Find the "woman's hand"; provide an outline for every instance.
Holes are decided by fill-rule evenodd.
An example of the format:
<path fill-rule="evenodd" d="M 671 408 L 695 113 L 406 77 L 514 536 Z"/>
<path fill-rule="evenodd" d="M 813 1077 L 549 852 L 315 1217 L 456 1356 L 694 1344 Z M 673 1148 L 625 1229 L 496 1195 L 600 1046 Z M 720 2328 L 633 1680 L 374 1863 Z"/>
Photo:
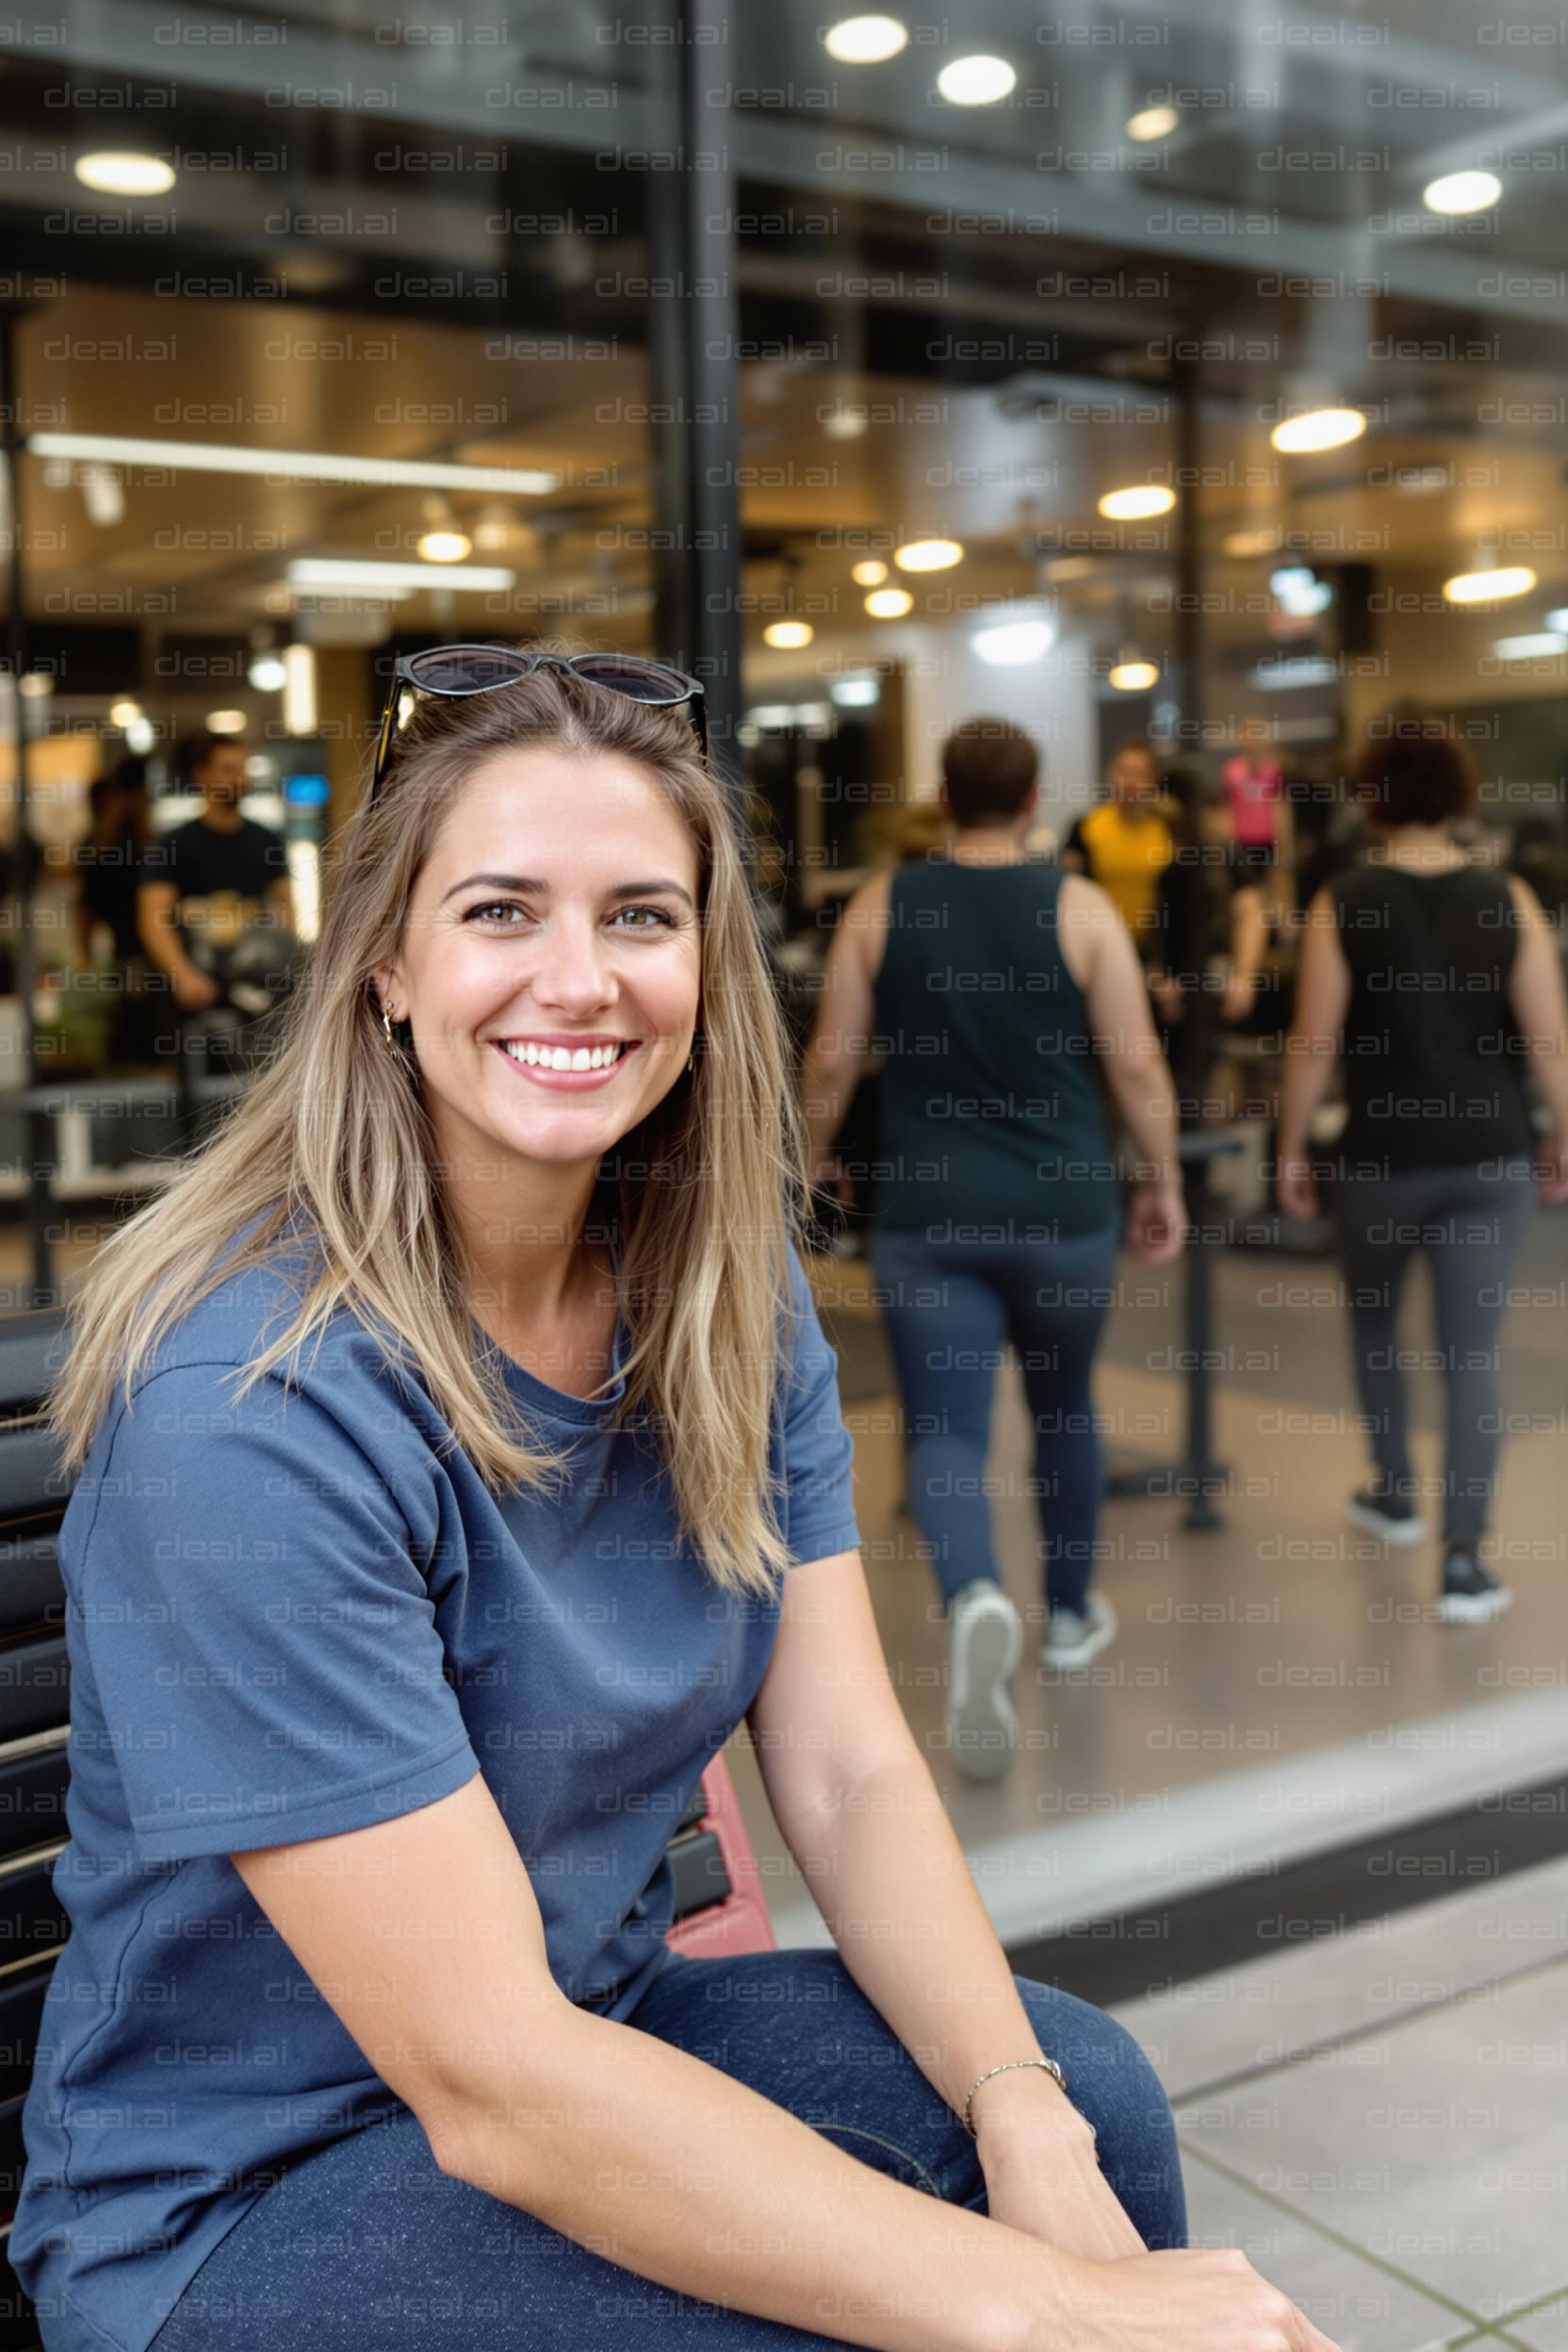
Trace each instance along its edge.
<path fill-rule="evenodd" d="M 1302 1148 L 1281 1141 L 1276 1175 L 1276 1191 L 1281 1209 L 1285 1215 L 1306 1220 L 1315 1219 L 1319 1213 L 1318 1195 L 1310 1159 Z"/>
<path fill-rule="evenodd" d="M 1254 976 L 1233 972 L 1227 979 L 1219 1003 L 1219 1017 L 1225 1023 L 1234 1023 L 1246 1020 L 1251 1012 L 1256 999 L 1256 981 Z"/>
<path fill-rule="evenodd" d="M 1001 2155 L 982 2153 L 989 2217 L 1069 2254 L 1095 2262 L 1108 2262 L 1146 2252 L 1145 2245 L 1099 2166 L 1091 2130 L 1075 2112 L 1055 2121 L 1049 2139 L 1036 2142 L 1026 2154 L 1014 2145 Z"/>
<path fill-rule="evenodd" d="M 1134 1191 L 1129 1204 L 1126 1232 L 1127 1245 L 1140 1264 L 1158 1266 L 1171 1262 L 1182 1254 L 1186 1225 L 1185 1204 L 1180 1185 L 1172 1182 L 1141 1184 Z"/>
<path fill-rule="evenodd" d="M 1560 1131 L 1555 1131 L 1541 1139 L 1535 1153 L 1535 1173 L 1539 1199 L 1544 1204 L 1557 1204 L 1568 1199 L 1568 1137 Z"/>
<path fill-rule="evenodd" d="M 1021 2336 L 1026 2352 L 1044 2352 L 1063 2342 L 1063 2304 L 1070 2319 L 1070 2341 L 1077 2352 L 1340 2352 L 1282 2293 L 1259 2275 L 1239 2249 L 1161 2249 L 1112 2264 L 1075 2263 L 1067 2285 L 1042 2296 L 1037 2323 Z"/>

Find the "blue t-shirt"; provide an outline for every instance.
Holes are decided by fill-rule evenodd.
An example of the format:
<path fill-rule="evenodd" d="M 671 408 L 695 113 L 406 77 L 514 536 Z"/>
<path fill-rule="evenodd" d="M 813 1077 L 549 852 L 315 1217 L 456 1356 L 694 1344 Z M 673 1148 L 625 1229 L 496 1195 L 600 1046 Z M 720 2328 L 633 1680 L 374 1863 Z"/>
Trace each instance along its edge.
<path fill-rule="evenodd" d="M 417 1380 L 346 1309 L 303 1354 L 298 1389 L 270 1374 L 236 1405 L 229 1375 L 284 1329 L 295 1304 L 276 1261 L 229 1278 L 168 1336 L 125 1412 L 121 1392 L 98 1430 L 60 1530 L 72 1687 L 68 1842 L 52 1873 L 71 1930 L 49 1987 L 24 2123 L 27 2167 L 7 2253 L 40 2311 L 48 2352 L 143 2352 L 201 2264 L 286 2164 L 402 2108 L 247 1891 L 228 1854 L 345 1833 L 429 1805 L 482 1772 L 526 1865 L 543 1916 L 551 1976 L 573 2001 L 626 1981 L 605 2016 L 626 2017 L 666 1960 L 674 1895 L 663 1849 L 696 1782 L 756 1697 L 776 1638 L 779 1604 L 725 1592 L 679 1535 L 663 1455 L 646 1426 L 610 1429 L 629 1344 L 617 1322 L 612 1392 L 596 1401 L 566 1396 L 503 1358 L 506 1385 L 546 1443 L 571 1446 L 570 1482 L 558 1493 L 492 1496 Z M 837 1367 L 795 1251 L 770 1451 L 792 1561 L 800 1565 L 857 1547 L 850 1441 L 839 1407 Z"/>

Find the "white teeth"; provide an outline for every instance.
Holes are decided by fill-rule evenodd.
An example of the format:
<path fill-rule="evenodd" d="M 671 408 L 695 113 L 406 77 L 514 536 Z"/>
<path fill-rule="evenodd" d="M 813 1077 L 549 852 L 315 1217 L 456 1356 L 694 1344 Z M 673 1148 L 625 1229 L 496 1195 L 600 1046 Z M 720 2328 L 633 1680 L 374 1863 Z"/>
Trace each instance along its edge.
<path fill-rule="evenodd" d="M 618 1058 L 621 1049 L 613 1045 L 602 1048 L 571 1050 L 564 1048 L 542 1047 L 530 1042 L 520 1044 L 506 1042 L 503 1048 L 511 1057 L 529 1066 L 541 1066 L 560 1070 L 584 1071 L 608 1068 Z"/>

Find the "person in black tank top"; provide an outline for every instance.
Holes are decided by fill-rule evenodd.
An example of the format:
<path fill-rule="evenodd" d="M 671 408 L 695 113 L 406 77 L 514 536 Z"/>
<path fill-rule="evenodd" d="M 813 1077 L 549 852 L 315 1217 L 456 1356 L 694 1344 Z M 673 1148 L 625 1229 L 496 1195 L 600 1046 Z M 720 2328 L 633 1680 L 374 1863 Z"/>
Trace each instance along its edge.
<path fill-rule="evenodd" d="M 1400 1298 L 1411 1257 L 1422 1248 L 1430 1265 L 1446 1392 L 1446 1462 L 1440 1483 L 1443 1568 L 1435 1612 L 1442 1623 L 1476 1622 L 1496 1615 L 1513 1597 L 1480 1560 L 1495 1485 L 1501 1420 L 1497 1348 L 1509 1280 L 1539 1187 L 1546 1200 L 1568 1199 L 1568 1009 L 1550 928 L 1528 886 L 1464 857 L 1448 828 L 1472 805 L 1476 778 L 1460 747 L 1415 714 L 1393 712 L 1362 761 L 1360 787 L 1381 843 L 1373 857 L 1320 890 L 1310 904 L 1279 1126 L 1279 1199 L 1288 1215 L 1315 1216 L 1319 1174 L 1332 1181 L 1331 1206 L 1349 1290 L 1353 1361 L 1376 1476 L 1346 1504 L 1349 1521 L 1395 1547 L 1419 1543 L 1426 1532 L 1411 1455 L 1396 1333 Z M 1315 1161 L 1310 1129 L 1336 1064 L 1342 1073 L 1347 1118 L 1334 1146 Z M 1544 1096 L 1551 1131 L 1538 1152 L 1527 1087 L 1528 1071 Z"/>
<path fill-rule="evenodd" d="M 956 1768 L 977 1781 L 1006 1772 L 1018 1730 L 1005 1685 L 1022 1656 L 1023 1625 L 995 1560 L 985 1475 L 996 1373 L 1009 1342 L 1021 1357 L 1031 1416 L 1043 1581 L 1041 1664 L 1055 1668 L 1086 1664 L 1117 1632 L 1111 1603 L 1090 1590 L 1102 1476 L 1090 1379 L 1123 1222 L 1117 1169 L 1091 1063 L 1098 1061 L 1148 1174 L 1132 1200 L 1126 1240 L 1143 1264 L 1167 1264 L 1179 1252 L 1185 1212 L 1176 1179 L 1173 1102 L 1135 947 L 1108 895 L 1087 879 L 1023 858 L 1022 841 L 1035 819 L 1037 758 L 1028 736 L 1001 720 L 972 720 L 943 747 L 946 802 L 956 826 L 946 854 L 865 884 L 841 917 L 802 1083 L 812 1166 L 824 1166 L 863 1053 L 880 1054 L 883 1084 L 871 1262 L 905 1409 L 910 1507 L 934 1566 L 948 1617 L 947 1731 Z M 874 976 L 867 935 L 882 947 Z"/>

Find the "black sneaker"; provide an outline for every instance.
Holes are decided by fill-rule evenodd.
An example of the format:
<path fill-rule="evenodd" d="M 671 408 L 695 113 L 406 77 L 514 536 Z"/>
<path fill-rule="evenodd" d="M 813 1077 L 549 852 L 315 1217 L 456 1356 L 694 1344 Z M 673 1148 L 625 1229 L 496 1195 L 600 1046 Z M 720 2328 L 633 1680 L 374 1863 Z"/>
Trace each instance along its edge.
<path fill-rule="evenodd" d="M 1352 1524 L 1372 1534 L 1391 1547 L 1402 1548 L 1424 1541 L 1429 1530 L 1410 1498 L 1387 1493 L 1380 1485 L 1359 1490 L 1348 1498 L 1344 1514 Z"/>
<path fill-rule="evenodd" d="M 1462 1544 L 1450 1545 L 1444 1560 L 1443 1589 L 1438 1604 L 1438 1615 L 1447 1623 L 1485 1622 L 1500 1614 L 1512 1602 L 1512 1592 L 1494 1577 L 1472 1552 Z"/>

